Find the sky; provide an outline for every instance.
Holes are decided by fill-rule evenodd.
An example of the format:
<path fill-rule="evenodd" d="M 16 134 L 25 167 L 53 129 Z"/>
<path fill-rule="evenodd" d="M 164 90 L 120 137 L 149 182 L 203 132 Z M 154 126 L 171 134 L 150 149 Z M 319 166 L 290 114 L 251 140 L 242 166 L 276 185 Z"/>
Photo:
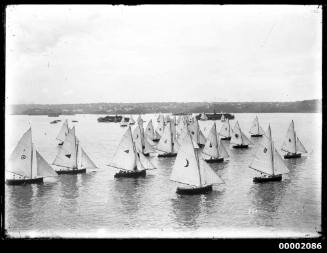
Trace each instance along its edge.
<path fill-rule="evenodd" d="M 285 5 L 264 6 L 254 5 L 141 5 L 137 6 L 83 5 L 18 5 L 6 7 L 6 103 L 11 104 L 27 103 L 42 104 L 116 102 L 217 102 L 258 101 L 293 101 L 322 98 L 321 84 L 322 44 L 322 12 L 319 6 Z"/>

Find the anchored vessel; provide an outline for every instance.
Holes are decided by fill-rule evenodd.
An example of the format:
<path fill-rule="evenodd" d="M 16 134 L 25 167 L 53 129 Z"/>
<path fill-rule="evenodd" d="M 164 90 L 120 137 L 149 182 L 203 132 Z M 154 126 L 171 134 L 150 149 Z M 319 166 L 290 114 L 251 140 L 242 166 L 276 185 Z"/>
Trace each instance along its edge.
<path fill-rule="evenodd" d="M 126 177 L 130 178 L 145 177 L 146 175 L 146 170 L 155 169 L 154 165 L 153 165 L 149 159 L 144 156 L 141 152 L 137 152 L 135 145 L 133 141 L 130 125 L 127 130 L 123 136 L 119 144 L 112 161 L 108 166 L 120 169 L 120 171 L 113 176 L 116 178 Z"/>
<path fill-rule="evenodd" d="M 193 118 L 193 120 L 188 126 L 188 128 L 191 134 L 192 140 L 200 146 L 198 147 L 203 147 L 205 145 L 206 141 L 206 139 L 204 135 L 199 126 L 198 120 L 195 118 Z"/>
<path fill-rule="evenodd" d="M 183 184 L 184 186 L 177 187 L 177 194 L 204 194 L 212 191 L 213 184 L 218 184 L 223 182 L 222 180 L 211 168 L 203 159 L 199 157 L 200 151 L 194 148 L 191 137 L 188 132 L 183 139 L 182 143 L 172 170 L 170 180 Z"/>
<path fill-rule="evenodd" d="M 206 162 L 211 163 L 223 162 L 224 158 L 228 158 L 229 156 L 223 144 L 219 139 L 217 136 L 216 125 L 215 121 L 208 135 L 206 143 L 202 151 L 202 154 Z"/>
<path fill-rule="evenodd" d="M 238 120 L 235 125 L 233 130 L 233 134 L 231 139 L 231 143 L 235 145 L 231 146 L 236 149 L 244 148 L 248 148 L 248 145 L 253 144 L 248 138 L 242 131 L 239 125 Z"/>
<path fill-rule="evenodd" d="M 42 183 L 44 177 L 53 177 L 58 175 L 41 155 L 34 146 L 32 139 L 32 131 L 30 127 L 24 134 L 13 151 L 9 159 L 8 165 L 6 167 L 6 171 L 10 173 L 11 177 L 6 180 L 6 184 L 11 185 L 33 184 L 38 183 Z"/>
<path fill-rule="evenodd" d="M 232 131 L 229 121 L 229 119 L 227 119 L 223 124 L 221 127 L 219 134 L 221 136 L 221 140 L 231 140 L 231 137 Z"/>
<path fill-rule="evenodd" d="M 155 148 L 158 152 L 158 157 L 173 157 L 177 156 L 177 152 L 179 148 L 179 144 L 176 137 L 176 129 L 174 125 L 169 122 L 168 122 L 164 129 L 163 135 L 162 136 L 158 144 Z"/>
<path fill-rule="evenodd" d="M 75 127 L 71 128 L 67 135 L 61 148 L 59 149 L 56 157 L 52 164 L 61 168 L 55 171 L 59 174 L 74 174 L 85 173 L 87 168 L 97 168 L 97 167 L 84 150 L 75 134 Z"/>
<path fill-rule="evenodd" d="M 58 144 L 60 146 L 62 146 L 67 135 L 69 131 L 68 123 L 67 119 L 66 119 L 63 124 L 56 138 L 56 139 L 60 141 Z"/>
<path fill-rule="evenodd" d="M 259 121 L 257 116 L 256 116 L 252 123 L 252 125 L 249 132 L 250 132 L 252 138 L 253 137 L 262 137 L 264 135 L 264 131 L 260 125 L 259 126 Z"/>
<path fill-rule="evenodd" d="M 296 133 L 294 127 L 294 121 L 292 120 L 287 132 L 286 136 L 281 149 L 282 151 L 287 152 L 284 156 L 285 159 L 295 158 L 299 158 L 301 157 L 301 153 L 307 153 L 307 151 L 304 146 L 300 140 L 296 135 Z"/>
<path fill-rule="evenodd" d="M 267 136 L 265 135 L 259 145 L 257 151 L 253 160 L 249 166 L 250 168 L 255 170 L 261 173 L 261 176 L 253 178 L 253 182 L 260 183 L 272 181 L 278 181 L 282 180 L 282 174 L 289 172 L 277 150 L 275 149 L 271 133 L 270 124 L 267 131 Z"/>

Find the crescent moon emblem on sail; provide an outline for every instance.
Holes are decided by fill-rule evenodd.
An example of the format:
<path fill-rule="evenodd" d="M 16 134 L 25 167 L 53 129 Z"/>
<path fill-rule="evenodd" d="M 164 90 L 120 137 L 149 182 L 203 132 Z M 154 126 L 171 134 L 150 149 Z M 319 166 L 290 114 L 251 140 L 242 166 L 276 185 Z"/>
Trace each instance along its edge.
<path fill-rule="evenodd" d="M 188 167 L 189 166 L 189 162 L 187 158 L 186 161 L 186 165 L 183 167 Z"/>

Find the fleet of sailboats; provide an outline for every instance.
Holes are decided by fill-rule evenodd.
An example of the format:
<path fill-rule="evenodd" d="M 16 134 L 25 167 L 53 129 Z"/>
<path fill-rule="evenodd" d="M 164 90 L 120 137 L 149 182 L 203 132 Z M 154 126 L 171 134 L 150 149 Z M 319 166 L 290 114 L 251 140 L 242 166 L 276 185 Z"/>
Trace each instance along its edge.
<path fill-rule="evenodd" d="M 286 134 L 281 150 L 287 153 L 284 156 L 285 159 L 296 158 L 300 158 L 302 153 L 307 153 L 307 151 L 302 143 L 298 137 L 297 137 L 294 126 L 294 121 L 292 120 Z"/>
<path fill-rule="evenodd" d="M 265 133 L 261 126 L 260 127 L 259 121 L 257 116 L 256 116 L 252 123 L 250 130 L 251 137 L 262 137 Z"/>
<path fill-rule="evenodd" d="M 35 147 L 32 141 L 32 131 L 31 126 L 23 135 L 13 151 L 10 156 L 8 163 L 6 167 L 6 171 L 9 175 L 6 180 L 6 184 L 11 185 L 31 184 L 38 183 L 42 183 L 44 177 L 53 177 L 57 176 L 57 174 Z"/>
<path fill-rule="evenodd" d="M 213 171 L 209 164 L 220 162 L 229 157 L 227 150 L 222 140 L 231 140 L 232 148 L 246 148 L 253 143 L 242 131 L 237 120 L 232 130 L 228 119 L 223 123 L 218 134 L 216 122 L 211 126 L 206 139 L 201 130 L 197 119 L 180 116 L 176 121 L 176 115 L 172 118 L 159 114 L 156 131 L 151 118 L 144 130 L 143 121 L 140 114 L 135 122 L 131 116 L 127 122 L 123 116 L 121 124 L 128 127 L 121 139 L 111 162 L 108 166 L 119 169 L 114 178 L 129 177 L 137 178 L 146 176 L 146 170 L 157 169 L 148 156 L 155 153 L 160 157 L 176 157 L 170 179 L 181 184 L 177 189 L 178 194 L 201 194 L 211 191 L 213 185 L 223 183 L 222 179 Z M 67 119 L 65 120 L 56 138 L 60 141 L 57 154 L 52 164 L 56 169 L 52 168 L 35 147 L 32 141 L 32 129 L 27 130 L 21 138 L 11 155 L 5 170 L 10 177 L 6 179 L 6 183 L 14 185 L 19 184 L 42 183 L 44 177 L 53 177 L 59 174 L 72 174 L 85 173 L 87 169 L 93 169 L 98 168 L 85 151 L 75 133 L 75 127 L 69 128 Z M 248 167 L 260 173 L 260 176 L 254 177 L 252 181 L 257 182 L 282 181 L 282 175 L 289 172 L 282 158 L 275 148 L 272 137 L 270 124 L 266 133 L 262 128 L 256 115 L 250 129 L 251 137 L 263 137 L 257 145 L 255 156 Z M 294 121 L 292 120 L 285 137 L 281 150 L 286 152 L 284 159 L 298 158 L 307 151 L 295 132 Z M 132 133 L 130 125 L 137 122 Z"/>
<path fill-rule="evenodd" d="M 249 166 L 252 169 L 257 171 L 261 173 L 261 176 L 253 178 L 253 181 L 258 183 L 272 181 L 278 181 L 282 180 L 282 174 L 288 173 L 289 171 L 285 165 L 280 155 L 275 148 L 272 138 L 270 124 L 267 131 L 267 136 L 264 136 L 263 140 L 259 144 L 255 156 L 253 160 Z"/>
<path fill-rule="evenodd" d="M 249 148 L 247 147 L 251 144 L 253 144 L 250 140 L 242 131 L 239 125 L 238 121 L 236 121 L 233 131 L 233 133 L 231 139 L 231 143 L 234 145 L 231 147 L 236 148 Z"/>

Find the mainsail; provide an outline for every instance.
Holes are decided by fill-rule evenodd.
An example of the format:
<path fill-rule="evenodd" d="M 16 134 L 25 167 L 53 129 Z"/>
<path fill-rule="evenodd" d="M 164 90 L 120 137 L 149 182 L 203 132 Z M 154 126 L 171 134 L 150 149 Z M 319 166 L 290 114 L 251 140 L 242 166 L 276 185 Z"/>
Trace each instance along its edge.
<path fill-rule="evenodd" d="M 216 124 L 215 121 L 209 132 L 206 143 L 202 152 L 205 156 L 207 156 L 218 159 L 219 158 L 225 158 L 229 157 L 229 156 L 225 148 L 222 143 L 217 136 Z"/>
<path fill-rule="evenodd" d="M 129 119 L 129 124 L 135 124 L 135 121 L 131 115 Z"/>
<path fill-rule="evenodd" d="M 162 137 L 161 137 L 159 142 L 156 148 L 156 149 L 160 151 L 169 153 L 173 152 L 173 147 L 172 143 L 173 143 L 170 124 L 169 122 L 165 127 L 164 130 Z"/>
<path fill-rule="evenodd" d="M 229 121 L 229 119 L 226 120 L 228 121 L 225 121 L 220 130 L 219 135 L 223 137 L 231 137 L 231 129 Z"/>
<path fill-rule="evenodd" d="M 97 166 L 95 164 L 90 158 L 84 150 L 83 148 L 80 148 L 81 152 L 81 167 L 84 168 L 97 168 Z"/>
<path fill-rule="evenodd" d="M 67 135 L 69 130 L 68 123 L 67 119 L 66 119 L 61 128 L 59 132 L 57 137 L 56 138 L 57 140 L 64 141 Z"/>
<path fill-rule="evenodd" d="M 131 129 L 129 126 L 122 138 L 115 153 L 112 161 L 110 165 L 111 166 L 121 169 L 127 170 L 131 170 L 132 171 L 136 169 L 136 156 L 135 147 L 133 142 Z"/>
<path fill-rule="evenodd" d="M 52 164 L 55 165 L 72 169 L 76 169 L 78 165 L 77 164 L 77 139 L 75 135 L 75 127 L 73 127 L 69 132 L 66 137 L 62 146 L 59 150 L 57 155 L 55 159 Z"/>
<path fill-rule="evenodd" d="M 26 177 L 31 178 L 32 174 L 32 154 L 33 156 L 32 149 L 33 151 L 32 144 L 32 131 L 30 127 L 24 134 L 19 141 L 17 145 L 10 156 L 7 168 L 7 171 L 18 175 Z"/>
<path fill-rule="evenodd" d="M 36 154 L 37 172 L 37 176 L 46 177 L 57 176 L 57 174 L 44 158 L 42 157 L 40 153 L 36 150 Z"/>
<path fill-rule="evenodd" d="M 201 175 L 201 185 L 204 186 L 208 185 L 217 184 L 223 183 L 223 181 L 212 169 L 207 163 L 207 162 L 202 159 L 203 158 L 199 158 L 199 164 Z"/>
<path fill-rule="evenodd" d="M 139 125 L 134 129 L 133 134 L 133 140 L 135 144 L 136 150 L 139 152 L 143 152 L 142 135 L 140 126 Z"/>
<path fill-rule="evenodd" d="M 252 123 L 250 130 L 250 133 L 253 135 L 262 135 L 264 134 L 264 130 L 262 128 L 259 123 L 258 117 L 256 116 Z"/>
<path fill-rule="evenodd" d="M 152 120 L 151 118 L 147 125 L 145 131 L 145 137 L 146 135 L 149 139 L 154 140 L 155 138 L 155 134 L 152 122 Z"/>
<path fill-rule="evenodd" d="M 200 129 L 197 118 L 196 120 L 195 118 L 188 126 L 188 128 L 191 134 L 193 141 L 199 144 L 205 145 L 206 141 L 206 139 L 204 135 Z"/>

